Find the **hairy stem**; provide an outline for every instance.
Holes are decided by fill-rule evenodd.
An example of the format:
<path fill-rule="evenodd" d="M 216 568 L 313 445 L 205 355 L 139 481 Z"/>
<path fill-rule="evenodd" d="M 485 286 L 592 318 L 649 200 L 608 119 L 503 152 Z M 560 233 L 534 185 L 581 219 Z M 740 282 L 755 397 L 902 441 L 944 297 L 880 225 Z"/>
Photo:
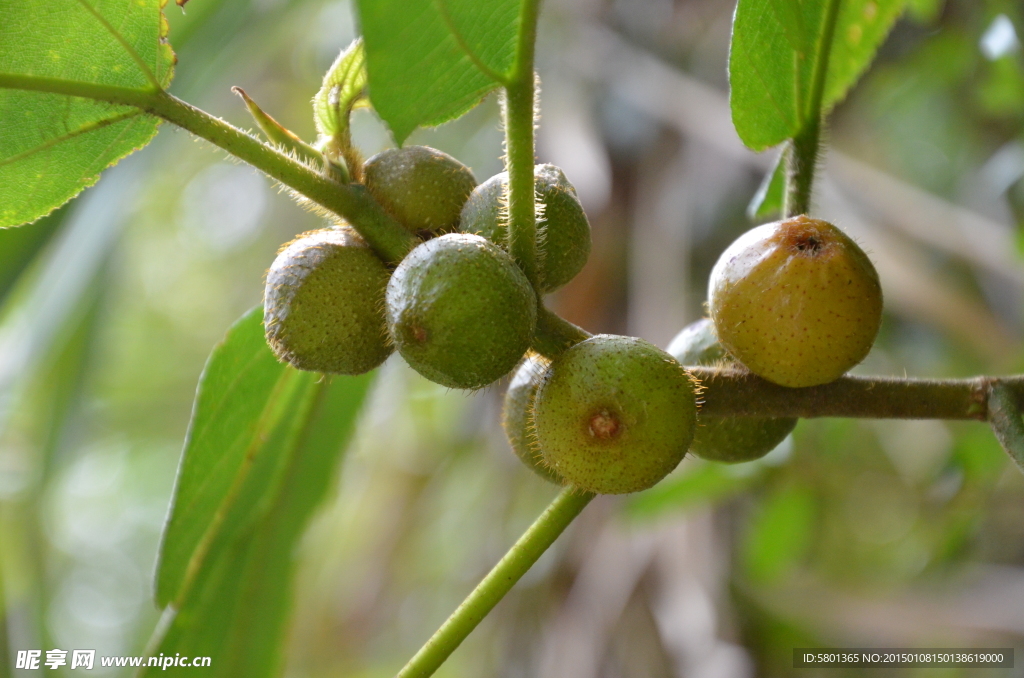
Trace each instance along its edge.
<path fill-rule="evenodd" d="M 810 123 L 795 137 L 791 141 L 785 157 L 786 167 L 786 177 L 783 214 L 786 218 L 810 213 L 813 181 L 817 160 L 820 137 L 820 118 Z"/>
<path fill-rule="evenodd" d="M 264 172 L 319 205 L 345 218 L 367 241 L 384 261 L 396 264 L 420 241 L 391 218 L 361 186 L 353 184 L 343 185 L 296 161 L 224 122 L 172 96 L 164 94 L 159 97 L 151 112 L 213 143 Z"/>
<path fill-rule="evenodd" d="M 804 418 L 827 417 L 970 420 L 986 421 L 988 415 L 988 393 L 993 383 L 1002 383 L 1018 398 L 1024 397 L 1024 377 L 954 379 L 944 380 L 846 376 L 828 384 L 802 388 L 788 388 L 771 383 L 746 371 L 729 368 L 687 367 L 704 385 L 702 414 L 709 416 L 799 417 Z"/>
<path fill-rule="evenodd" d="M 86 98 L 135 107 L 172 123 L 210 142 L 255 167 L 316 204 L 346 219 L 367 241 L 384 261 L 395 264 L 420 241 L 394 220 L 359 185 L 344 185 L 247 134 L 241 130 L 165 92 L 155 92 L 50 78 L 0 73 L 0 87 L 47 92 Z"/>
<path fill-rule="evenodd" d="M 506 159 L 509 176 L 508 191 L 508 228 L 509 250 L 534 287 L 538 288 L 538 255 L 536 243 L 536 226 L 534 176 L 535 77 L 533 68 L 539 0 L 525 0 L 521 3 L 519 30 L 516 57 L 511 76 L 505 87 L 505 113 Z"/>
<path fill-rule="evenodd" d="M 468 635 L 552 544 L 593 498 L 593 494 L 567 487 L 563 489 L 548 507 L 455 611 L 398 674 L 396 678 L 425 678 L 432 675 Z"/>
<path fill-rule="evenodd" d="M 788 217 L 809 213 L 811 206 L 812 188 L 819 148 L 822 123 L 822 103 L 828 71 L 831 49 L 841 0 L 826 0 L 822 29 L 815 52 L 817 58 L 812 65 L 810 87 L 806 106 L 803 111 L 801 129 L 793 138 L 787 155 L 784 215 Z"/>

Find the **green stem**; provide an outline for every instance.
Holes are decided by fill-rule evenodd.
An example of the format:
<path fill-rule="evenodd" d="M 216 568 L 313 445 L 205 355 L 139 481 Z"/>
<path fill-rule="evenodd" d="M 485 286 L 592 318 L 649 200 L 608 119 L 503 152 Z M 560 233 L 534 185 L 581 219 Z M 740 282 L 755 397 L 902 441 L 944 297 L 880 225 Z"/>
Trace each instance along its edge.
<path fill-rule="evenodd" d="M 828 71 L 831 49 L 841 0 L 828 0 L 825 8 L 821 35 L 815 53 L 817 57 L 812 65 L 810 89 L 806 107 L 803 112 L 801 129 L 791 140 L 787 155 L 784 215 L 789 217 L 810 212 L 813 181 L 818 155 L 822 122 L 822 103 Z"/>
<path fill-rule="evenodd" d="M 783 213 L 786 218 L 810 213 L 812 190 L 820 137 L 820 120 L 808 124 L 797 136 L 792 139 L 786 153 L 786 182 Z"/>
<path fill-rule="evenodd" d="M 320 206 L 346 219 L 367 241 L 382 259 L 395 264 L 420 241 L 394 220 L 359 185 L 343 185 L 225 122 L 165 92 L 155 92 L 51 78 L 0 73 L 0 87 L 54 93 L 132 106 L 170 122 L 210 142 L 255 167 Z"/>
<path fill-rule="evenodd" d="M 1020 392 L 1015 393 L 1007 383 L 998 382 L 993 384 L 989 394 L 989 419 L 990 425 L 996 437 L 1004 449 L 1022 472 L 1024 472 L 1024 424 L 1019 403 Z"/>
<path fill-rule="evenodd" d="M 539 302 L 537 326 L 531 348 L 538 353 L 552 360 L 570 347 L 591 337 L 590 333 L 565 320 L 547 308 Z"/>
<path fill-rule="evenodd" d="M 533 69 L 537 20 L 539 11 L 539 0 L 525 0 L 521 3 L 517 51 L 511 77 L 505 87 L 506 99 L 505 115 L 506 155 L 509 177 L 508 224 L 509 251 L 534 286 L 538 288 L 538 254 L 537 250 L 534 175 L 535 78 Z"/>
<path fill-rule="evenodd" d="M 432 675 L 469 634 L 540 557 L 593 498 L 593 494 L 567 487 L 563 489 L 548 507 L 455 611 L 397 675 L 397 678 L 425 678 Z"/>

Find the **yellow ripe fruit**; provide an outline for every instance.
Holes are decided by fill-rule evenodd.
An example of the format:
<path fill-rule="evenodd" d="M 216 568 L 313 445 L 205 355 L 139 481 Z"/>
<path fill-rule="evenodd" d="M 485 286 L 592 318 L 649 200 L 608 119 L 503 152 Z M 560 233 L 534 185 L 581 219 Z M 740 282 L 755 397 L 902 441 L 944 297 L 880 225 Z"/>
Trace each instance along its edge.
<path fill-rule="evenodd" d="M 878 276 L 869 258 L 855 242 L 830 223 L 802 215 L 756 227 L 737 239 L 721 256 L 712 271 L 709 286 L 709 310 L 722 345 L 755 374 L 785 387 L 803 387 L 832 382 L 865 358 L 873 343 L 881 323 L 882 293 Z"/>

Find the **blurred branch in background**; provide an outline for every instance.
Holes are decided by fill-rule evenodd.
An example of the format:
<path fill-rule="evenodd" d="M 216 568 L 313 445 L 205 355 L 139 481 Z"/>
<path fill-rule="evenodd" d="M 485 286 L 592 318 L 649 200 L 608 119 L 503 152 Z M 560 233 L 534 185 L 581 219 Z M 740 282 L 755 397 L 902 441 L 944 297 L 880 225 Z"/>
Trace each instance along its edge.
<path fill-rule="evenodd" d="M 922 584 L 893 595 L 866 594 L 862 595 L 841 591 L 811 577 L 797 578 L 779 589 L 750 592 L 759 602 L 780 615 L 791 616 L 819 626 L 822 636 L 846 643 L 857 642 L 867 647 L 882 646 L 919 647 L 931 638 L 957 638 L 961 642 L 983 646 L 1000 640 L 1011 644 L 1024 633 L 1024 620 L 1020 613 L 1024 600 L 1024 568 L 999 566 L 977 566 L 938 587 Z"/>

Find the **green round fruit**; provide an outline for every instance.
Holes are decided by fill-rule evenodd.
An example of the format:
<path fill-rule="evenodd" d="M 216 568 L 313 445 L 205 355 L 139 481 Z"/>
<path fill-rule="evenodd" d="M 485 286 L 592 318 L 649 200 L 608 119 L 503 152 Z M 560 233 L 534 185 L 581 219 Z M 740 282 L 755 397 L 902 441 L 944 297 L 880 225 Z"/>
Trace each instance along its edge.
<path fill-rule="evenodd" d="M 421 146 L 411 146 L 402 148 L 385 150 L 366 161 L 363 170 L 363 181 L 368 191 L 390 215 L 412 232 L 428 232 L 432 234 L 454 231 L 458 227 L 461 210 L 477 183 L 471 171 L 456 159 L 438 150 Z"/>
<path fill-rule="evenodd" d="M 591 233 L 589 223 L 573 186 L 569 183 L 561 169 L 553 165 L 545 164 L 535 166 L 535 189 L 543 208 L 538 211 L 537 234 L 539 265 L 539 284 L 541 293 L 551 292 L 566 284 L 578 274 L 585 264 L 591 251 Z M 491 178 L 475 188 L 462 210 L 460 230 L 467 233 L 477 233 L 508 250 L 507 197 L 508 172 L 504 172 Z"/>
<path fill-rule="evenodd" d="M 383 311 L 384 293 L 390 274 L 384 265 L 360 236 L 349 228 L 343 227 L 304 233 L 281 250 L 267 274 L 264 304 L 264 321 L 267 341 L 279 358 L 302 370 L 352 375 L 365 373 L 381 364 L 392 351 L 388 341 Z"/>
<path fill-rule="evenodd" d="M 734 242 L 721 256 L 712 271 L 709 286 L 709 309 L 722 345 L 754 373 L 781 386 L 802 387 L 832 382 L 865 358 L 873 343 L 881 323 L 882 293 L 878 276 L 869 258 L 856 243 L 828 222 L 801 216 L 753 228 Z"/>
<path fill-rule="evenodd" d="M 729 362 L 729 357 L 719 341 L 715 329 L 714 323 L 708 318 L 703 318 L 684 327 L 671 342 L 666 350 L 684 366 L 715 366 Z"/>
<path fill-rule="evenodd" d="M 543 463 L 532 428 L 532 411 L 535 395 L 541 381 L 550 364 L 547 359 L 536 354 L 529 354 L 514 374 L 505 395 L 502 417 L 502 423 L 512 450 L 523 463 L 534 472 L 546 480 L 561 485 L 565 482 L 551 469 Z"/>
<path fill-rule="evenodd" d="M 737 417 L 710 417 L 698 415 L 697 428 L 689 451 L 702 458 L 713 461 L 732 463 L 751 461 L 762 457 L 774 449 L 796 426 L 797 418 Z M 688 325 L 674 338 L 666 351 L 685 366 L 727 366 L 731 361 L 718 340 L 713 322 L 706 318 Z"/>
<path fill-rule="evenodd" d="M 667 353 L 640 339 L 610 335 L 597 335 L 570 348 L 554 361 L 538 389 L 534 405 L 534 429 L 544 462 L 571 485 L 596 493 L 617 494 L 640 491 L 654 485 L 677 466 L 690 446 L 695 428 L 697 406 L 694 381 L 682 366 Z"/>
<path fill-rule="evenodd" d="M 437 383 L 454 388 L 476 389 L 487 385 L 508 374 L 530 346 L 536 326 L 537 300 L 529 281 L 508 254 L 482 237 L 468 234 L 447 234 L 421 244 L 406 256 L 394 272 L 386 290 L 386 315 L 390 335 L 402 356 L 420 374 Z"/>

